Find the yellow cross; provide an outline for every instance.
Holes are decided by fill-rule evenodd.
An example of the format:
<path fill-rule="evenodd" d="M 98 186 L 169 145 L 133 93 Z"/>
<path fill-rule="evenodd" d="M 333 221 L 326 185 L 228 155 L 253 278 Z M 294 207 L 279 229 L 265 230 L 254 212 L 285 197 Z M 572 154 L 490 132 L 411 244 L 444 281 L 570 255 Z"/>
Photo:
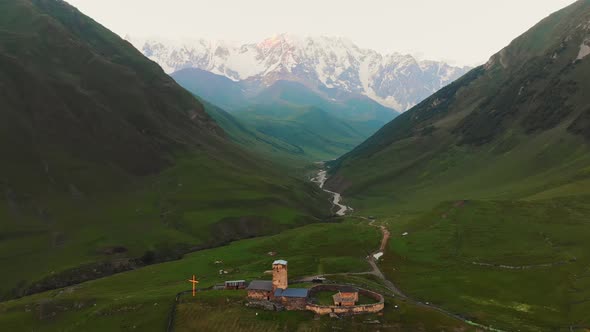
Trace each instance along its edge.
<path fill-rule="evenodd" d="M 192 279 L 188 279 L 188 281 L 192 283 L 192 296 L 194 297 L 196 294 L 196 284 L 198 284 L 199 283 L 197 279 L 195 278 L 195 274 L 194 276 L 193 274 Z"/>

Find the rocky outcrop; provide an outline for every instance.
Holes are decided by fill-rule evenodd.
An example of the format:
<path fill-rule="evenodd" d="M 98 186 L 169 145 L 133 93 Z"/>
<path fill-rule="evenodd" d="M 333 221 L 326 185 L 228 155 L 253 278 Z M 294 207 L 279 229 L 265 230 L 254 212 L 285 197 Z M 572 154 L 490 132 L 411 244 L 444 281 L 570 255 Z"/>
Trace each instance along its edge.
<path fill-rule="evenodd" d="M 254 301 L 250 301 L 245 305 L 248 307 L 253 308 L 257 308 L 269 311 L 282 311 L 286 308 L 281 304 L 264 300 L 258 301 L 252 300 Z"/>

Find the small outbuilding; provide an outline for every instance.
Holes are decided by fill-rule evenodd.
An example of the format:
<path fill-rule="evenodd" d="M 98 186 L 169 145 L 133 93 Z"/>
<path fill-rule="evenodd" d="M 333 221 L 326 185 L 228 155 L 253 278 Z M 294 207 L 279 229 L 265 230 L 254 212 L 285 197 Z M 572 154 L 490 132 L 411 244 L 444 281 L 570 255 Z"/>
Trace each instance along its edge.
<path fill-rule="evenodd" d="M 246 288 L 246 281 L 244 280 L 235 280 L 231 281 L 225 281 L 224 284 L 224 288 L 228 290 L 235 289 L 235 290 L 239 289 L 243 289 Z"/>
<path fill-rule="evenodd" d="M 341 287 L 338 293 L 333 296 L 334 304 L 337 306 L 354 306 L 358 300 L 358 289 L 351 287 Z"/>
<path fill-rule="evenodd" d="M 274 293 L 275 300 L 279 302 L 288 310 L 305 310 L 308 294 L 308 289 L 304 288 L 291 288 L 285 289 L 277 288 Z"/>

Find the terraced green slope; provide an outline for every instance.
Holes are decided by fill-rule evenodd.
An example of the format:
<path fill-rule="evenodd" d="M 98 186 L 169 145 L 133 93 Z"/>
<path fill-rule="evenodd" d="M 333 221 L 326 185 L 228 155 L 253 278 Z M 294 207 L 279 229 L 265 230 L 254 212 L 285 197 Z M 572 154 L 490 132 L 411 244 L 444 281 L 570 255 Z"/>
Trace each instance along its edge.
<path fill-rule="evenodd" d="M 230 240 L 277 232 L 287 228 L 315 221 L 328 209 L 324 195 L 311 185 L 285 175 L 280 168 L 247 152 L 230 141 L 195 98 L 179 86 L 154 63 L 145 58 L 129 44 L 64 2 L 49 0 L 0 1 L 0 154 L 0 247 L 0 298 L 7 298 L 45 289 L 57 287 L 164 260 L 176 258 L 186 251 L 222 244 Z"/>

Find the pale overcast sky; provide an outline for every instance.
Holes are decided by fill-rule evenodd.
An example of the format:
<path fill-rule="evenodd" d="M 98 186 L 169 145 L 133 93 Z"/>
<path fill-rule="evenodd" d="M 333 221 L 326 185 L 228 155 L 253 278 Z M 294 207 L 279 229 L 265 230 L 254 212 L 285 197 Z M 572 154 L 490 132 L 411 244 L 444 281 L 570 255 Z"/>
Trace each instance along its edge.
<path fill-rule="evenodd" d="M 291 33 L 297 35 L 322 35 L 346 37 L 362 47 L 371 48 L 384 53 L 395 52 L 410 53 L 425 59 L 445 60 L 455 64 L 473 65 L 482 63 L 512 40 L 549 14 L 576 1 L 573 0 L 332 0 L 215 0 L 211 1 L 197 0 L 66 0 L 71 4 L 115 32 L 122 36 L 129 34 L 136 37 L 156 37 L 179 40 L 202 38 L 244 42 L 255 42 L 278 33 Z"/>

